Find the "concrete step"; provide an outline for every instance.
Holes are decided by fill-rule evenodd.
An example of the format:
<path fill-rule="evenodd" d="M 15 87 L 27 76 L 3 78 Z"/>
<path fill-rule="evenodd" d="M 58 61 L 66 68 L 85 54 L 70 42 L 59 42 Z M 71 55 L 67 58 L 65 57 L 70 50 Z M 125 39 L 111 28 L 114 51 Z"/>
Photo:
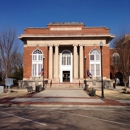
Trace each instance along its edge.
<path fill-rule="evenodd" d="M 47 88 L 83 88 L 84 86 L 84 84 L 74 83 L 54 83 L 52 84 L 47 84 Z"/>

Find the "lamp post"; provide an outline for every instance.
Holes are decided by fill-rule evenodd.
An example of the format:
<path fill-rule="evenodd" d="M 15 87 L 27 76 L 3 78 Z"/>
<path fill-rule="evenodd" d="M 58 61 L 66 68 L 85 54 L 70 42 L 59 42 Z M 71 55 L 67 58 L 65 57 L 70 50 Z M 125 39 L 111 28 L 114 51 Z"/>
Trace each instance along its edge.
<path fill-rule="evenodd" d="M 43 58 L 43 91 L 44 89 L 44 56 Z"/>
<path fill-rule="evenodd" d="M 102 50 L 103 44 L 101 40 L 100 44 L 101 56 L 101 98 L 104 98 L 104 91 L 103 80 L 103 76 L 102 63 Z"/>
<path fill-rule="evenodd" d="M 85 89 L 83 90 L 87 90 L 86 77 L 86 56 L 84 57 L 85 61 L 85 66 L 84 64 L 85 68 L 84 66 L 85 70 Z"/>

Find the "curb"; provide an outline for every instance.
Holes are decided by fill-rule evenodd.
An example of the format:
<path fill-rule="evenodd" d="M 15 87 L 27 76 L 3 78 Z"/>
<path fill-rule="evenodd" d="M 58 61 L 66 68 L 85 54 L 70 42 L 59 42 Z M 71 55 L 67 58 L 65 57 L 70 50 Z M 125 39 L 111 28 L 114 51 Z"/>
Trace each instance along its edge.
<path fill-rule="evenodd" d="M 111 108 L 126 109 L 130 109 L 130 106 L 125 106 L 115 105 L 117 106 L 111 105 L 61 105 L 63 104 L 59 105 L 55 105 L 53 104 L 47 105 L 43 104 L 45 105 L 37 104 L 38 105 L 34 104 L 0 104 L 0 107 L 15 107 L 30 108 L 35 108 L 33 107 L 38 108 L 48 108 L 48 107 L 52 109 L 62 109 L 71 108 L 76 109 L 81 108 L 79 109 L 84 108 L 101 108 L 99 109 L 103 108 L 106 109 Z"/>

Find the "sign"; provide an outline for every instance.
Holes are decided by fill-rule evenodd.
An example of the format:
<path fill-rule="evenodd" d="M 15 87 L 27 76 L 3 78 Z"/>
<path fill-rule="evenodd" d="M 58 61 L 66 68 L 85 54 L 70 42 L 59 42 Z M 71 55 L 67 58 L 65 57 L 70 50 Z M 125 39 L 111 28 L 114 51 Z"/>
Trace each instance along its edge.
<path fill-rule="evenodd" d="M 6 78 L 5 81 L 5 85 L 8 86 L 8 89 L 10 93 L 10 86 L 13 85 L 13 79 L 9 78 Z"/>
<path fill-rule="evenodd" d="M 6 86 L 10 86 L 13 85 L 13 79 L 9 78 L 6 78 L 5 80 L 5 84 Z"/>

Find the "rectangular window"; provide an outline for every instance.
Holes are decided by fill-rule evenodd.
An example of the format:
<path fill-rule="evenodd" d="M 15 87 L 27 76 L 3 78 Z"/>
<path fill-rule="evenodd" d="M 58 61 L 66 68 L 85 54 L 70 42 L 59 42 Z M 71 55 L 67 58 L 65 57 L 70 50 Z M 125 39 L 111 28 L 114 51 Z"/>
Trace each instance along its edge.
<path fill-rule="evenodd" d="M 96 64 L 96 76 L 99 77 L 100 75 L 100 64 Z"/>
<path fill-rule="evenodd" d="M 96 55 L 96 60 L 100 60 L 100 55 Z"/>
<path fill-rule="evenodd" d="M 36 64 L 33 64 L 33 70 L 32 68 L 33 72 L 32 71 L 34 78 L 36 76 L 37 66 Z"/>
<path fill-rule="evenodd" d="M 71 57 L 67 57 L 67 65 L 71 65 Z"/>
<path fill-rule="evenodd" d="M 32 71 L 33 78 L 34 77 L 40 76 L 38 75 L 42 68 L 42 64 L 33 64 L 32 67 L 33 67 L 32 69 L 33 73 Z"/>
<path fill-rule="evenodd" d="M 66 65 L 66 57 L 64 57 L 64 65 Z"/>
<path fill-rule="evenodd" d="M 69 65 L 69 57 L 67 57 L 67 65 Z"/>
<path fill-rule="evenodd" d="M 93 77 L 95 75 L 94 70 L 94 64 L 91 64 L 91 70 L 90 71 Z"/>
<path fill-rule="evenodd" d="M 71 65 L 71 57 L 69 57 L 69 65 Z"/>
<path fill-rule="evenodd" d="M 33 61 L 36 61 L 37 58 L 36 55 L 33 55 Z"/>
<path fill-rule="evenodd" d="M 94 60 L 94 55 L 90 55 L 90 60 Z"/>
<path fill-rule="evenodd" d="M 66 61 L 66 57 L 62 57 L 62 65 L 65 65 Z"/>
<path fill-rule="evenodd" d="M 33 60 L 36 61 L 37 59 L 37 55 L 33 55 Z"/>
<path fill-rule="evenodd" d="M 41 60 L 41 55 L 38 55 L 38 61 Z"/>
<path fill-rule="evenodd" d="M 38 64 L 38 75 L 39 73 L 42 69 L 42 64 Z"/>
<path fill-rule="evenodd" d="M 43 56 L 42 55 L 38 55 L 38 60 L 41 61 L 43 60 Z"/>
<path fill-rule="evenodd" d="M 62 55 L 62 65 L 71 65 L 71 55 L 69 54 L 66 54 Z"/>
<path fill-rule="evenodd" d="M 92 74 L 92 76 L 97 77 L 101 76 L 100 75 L 100 64 L 92 64 L 90 65 L 91 69 L 92 70 L 90 70 Z"/>

